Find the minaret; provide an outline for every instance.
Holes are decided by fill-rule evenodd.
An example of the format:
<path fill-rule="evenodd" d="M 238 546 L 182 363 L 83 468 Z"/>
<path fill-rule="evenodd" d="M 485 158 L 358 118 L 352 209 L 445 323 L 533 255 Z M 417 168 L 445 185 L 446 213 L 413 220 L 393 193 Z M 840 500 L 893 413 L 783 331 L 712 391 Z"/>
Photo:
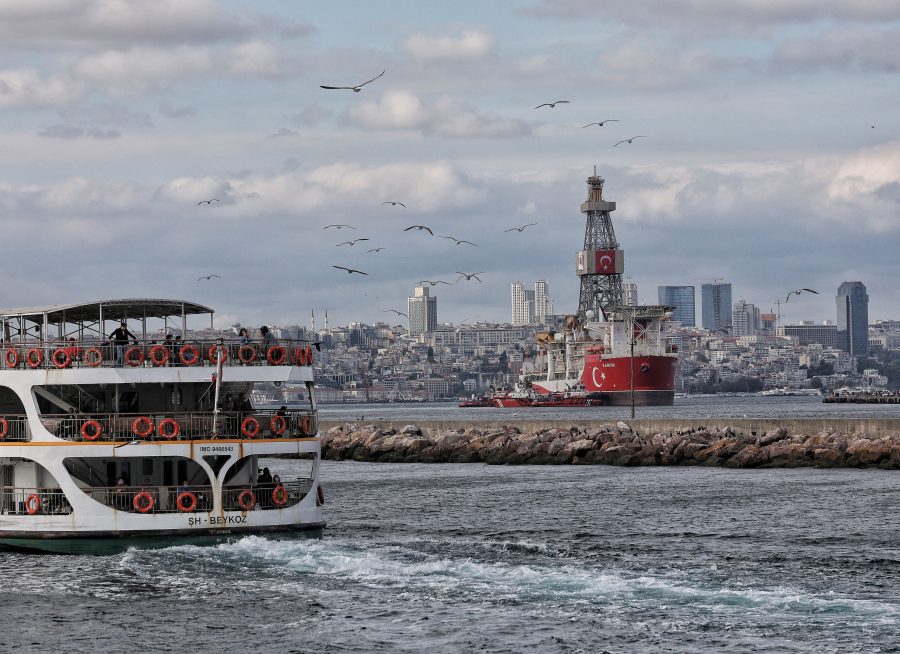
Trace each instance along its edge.
<path fill-rule="evenodd" d="M 310 327 L 311 333 L 315 334 L 315 320 L 314 309 L 312 309 L 311 312 L 311 320 Z"/>
<path fill-rule="evenodd" d="M 602 196 L 604 179 L 596 175 L 596 167 L 593 175 L 587 179 L 588 189 L 588 200 L 581 204 L 581 212 L 587 215 L 584 239 L 584 249 L 577 254 L 576 272 L 581 281 L 579 305 L 577 315 L 580 321 L 584 321 L 588 310 L 592 311 L 596 319 L 604 318 L 609 311 L 623 306 L 623 293 L 622 274 L 624 267 L 624 255 L 616 239 L 610 213 L 616 209 L 616 203 L 604 201 Z"/>
<path fill-rule="evenodd" d="M 325 313 L 325 332 L 327 333 L 329 328 L 328 325 L 328 313 L 326 308 Z"/>

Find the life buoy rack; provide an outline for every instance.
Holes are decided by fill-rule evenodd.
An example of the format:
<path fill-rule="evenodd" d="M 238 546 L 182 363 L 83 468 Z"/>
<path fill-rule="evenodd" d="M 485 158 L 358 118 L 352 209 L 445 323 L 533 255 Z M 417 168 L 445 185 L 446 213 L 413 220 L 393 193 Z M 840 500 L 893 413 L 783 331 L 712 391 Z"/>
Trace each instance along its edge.
<path fill-rule="evenodd" d="M 325 501 L 324 491 L 322 486 L 320 483 L 317 487 L 317 505 L 324 505 Z"/>
<path fill-rule="evenodd" d="M 198 502 L 197 496 L 192 491 L 183 491 L 176 497 L 176 505 L 179 511 L 185 513 L 190 513 L 196 510 Z"/>
<path fill-rule="evenodd" d="M 16 368 L 19 364 L 21 359 L 18 350 L 12 348 L 8 348 L 5 353 L 5 363 L 8 368 Z"/>
<path fill-rule="evenodd" d="M 275 506 L 281 507 L 285 506 L 288 500 L 289 495 L 287 489 L 283 485 L 279 484 L 273 489 L 271 497 L 272 497 L 272 501 Z"/>
<path fill-rule="evenodd" d="M 180 433 L 180 425 L 174 418 L 167 418 L 162 420 L 158 423 L 157 430 L 158 435 L 162 438 L 169 440 L 175 439 Z"/>
<path fill-rule="evenodd" d="M 91 419 L 84 422 L 81 427 L 80 431 L 82 439 L 88 441 L 95 441 L 99 440 L 103 432 L 101 424 L 97 420 Z"/>
<path fill-rule="evenodd" d="M 25 510 L 28 515 L 34 515 L 40 512 L 41 508 L 41 501 L 39 495 L 34 493 L 27 496 L 25 500 Z"/>
<path fill-rule="evenodd" d="M 70 368 L 72 362 L 72 358 L 69 352 L 63 348 L 57 348 L 53 353 L 51 359 L 55 367 L 58 369 Z"/>
<path fill-rule="evenodd" d="M 300 429 L 303 435 L 308 435 L 312 432 L 310 431 L 311 427 L 311 421 L 310 416 L 306 415 L 301 418 L 300 423 Z"/>
<path fill-rule="evenodd" d="M 103 360 L 103 353 L 99 348 L 91 347 L 86 350 L 83 355 L 83 363 L 87 366 L 93 368 L 100 366 Z"/>
<path fill-rule="evenodd" d="M 257 349 L 251 345 L 245 344 L 240 346 L 238 353 L 238 357 L 241 362 L 246 365 L 252 364 L 257 359 Z"/>
<path fill-rule="evenodd" d="M 168 363 L 170 355 L 169 352 L 169 347 L 165 345 L 157 344 L 150 349 L 149 358 L 153 366 L 159 367 L 164 366 Z"/>
<path fill-rule="evenodd" d="M 269 428 L 272 434 L 279 437 L 283 435 L 287 428 L 287 421 L 285 417 L 280 415 L 274 415 L 270 420 Z"/>
<path fill-rule="evenodd" d="M 30 368 L 34 369 L 39 368 L 42 364 L 44 359 L 44 355 L 42 350 L 37 348 L 32 348 L 27 352 L 26 357 L 26 362 Z"/>
<path fill-rule="evenodd" d="M 155 426 L 152 419 L 147 416 L 140 416 L 133 421 L 132 426 L 132 432 L 134 436 L 144 439 L 148 438 L 155 432 Z"/>
<path fill-rule="evenodd" d="M 191 344 L 184 344 L 179 350 L 179 359 L 184 366 L 193 366 L 198 364 L 200 360 L 200 353 L 197 347 Z"/>
<path fill-rule="evenodd" d="M 287 358 L 287 352 L 284 346 L 278 345 L 269 346 L 266 356 L 267 361 L 269 365 L 278 366 L 284 365 Z"/>
<path fill-rule="evenodd" d="M 213 345 L 208 349 L 207 356 L 208 360 L 213 364 L 217 364 L 220 356 L 223 364 L 228 360 L 228 350 L 223 346 L 217 345 Z M 217 355 L 217 350 L 219 351 Z"/>
<path fill-rule="evenodd" d="M 239 494 L 237 499 L 239 508 L 244 511 L 251 511 L 256 503 L 256 497 L 252 490 L 246 489 Z"/>
<path fill-rule="evenodd" d="M 9 434 L 9 425 L 8 420 L 4 417 L 0 417 L 0 440 L 4 440 Z"/>
<path fill-rule="evenodd" d="M 142 491 L 134 495 L 132 503 L 135 510 L 143 514 L 149 513 L 153 508 L 155 504 L 154 497 L 148 492 Z"/>
<path fill-rule="evenodd" d="M 137 367 L 143 364 L 145 360 L 145 355 L 142 347 L 138 346 L 131 346 L 125 350 L 124 356 L 125 362 L 128 366 Z"/>
<path fill-rule="evenodd" d="M 260 423 L 252 416 L 248 416 L 241 422 L 241 434 L 247 438 L 252 439 L 256 437 L 260 430 Z"/>

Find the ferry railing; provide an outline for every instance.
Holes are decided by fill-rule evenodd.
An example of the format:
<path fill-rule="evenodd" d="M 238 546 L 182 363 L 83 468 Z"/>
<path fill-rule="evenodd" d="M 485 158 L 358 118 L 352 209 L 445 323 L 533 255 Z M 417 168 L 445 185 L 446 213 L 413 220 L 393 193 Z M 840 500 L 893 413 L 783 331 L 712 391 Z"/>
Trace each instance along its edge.
<path fill-rule="evenodd" d="M 41 422 L 48 431 L 65 440 L 84 442 L 132 441 L 171 442 L 187 440 L 206 440 L 214 437 L 213 432 L 214 413 L 210 412 L 200 413 L 153 413 L 80 414 L 69 414 L 62 416 L 41 416 Z M 216 438 L 245 440 L 279 438 L 302 438 L 316 436 L 318 429 L 318 417 L 310 410 L 298 411 L 283 411 L 219 412 Z"/>
<path fill-rule="evenodd" d="M 116 367 L 190 367 L 201 366 L 216 367 L 218 356 L 224 356 L 223 366 L 313 366 L 314 352 L 309 340 L 279 339 L 266 344 L 213 339 L 193 340 L 173 343 L 153 341 L 120 345 L 107 341 L 65 341 L 49 342 L 31 341 L 3 343 L 0 369 L 54 369 Z"/>
<path fill-rule="evenodd" d="M 5 486 L 0 488 L 0 514 L 9 515 L 64 515 L 72 513 L 72 508 L 62 491 L 58 488 L 16 487 Z"/>
<path fill-rule="evenodd" d="M 0 443 L 14 441 L 18 442 L 30 440 L 31 434 L 26 415 L 2 415 L 0 418 Z"/>
<path fill-rule="evenodd" d="M 312 488 L 313 481 L 310 477 L 296 480 L 258 483 L 253 485 L 233 486 L 225 486 L 222 491 L 222 505 L 225 510 L 267 510 L 287 508 L 298 504 Z"/>

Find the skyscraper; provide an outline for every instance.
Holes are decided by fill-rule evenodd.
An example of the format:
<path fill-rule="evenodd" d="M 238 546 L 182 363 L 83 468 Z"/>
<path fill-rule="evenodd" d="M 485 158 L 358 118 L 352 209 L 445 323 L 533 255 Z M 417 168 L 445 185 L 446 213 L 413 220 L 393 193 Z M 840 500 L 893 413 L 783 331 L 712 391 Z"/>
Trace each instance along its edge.
<path fill-rule="evenodd" d="M 683 327 L 693 327 L 696 325 L 695 304 L 695 286 L 658 286 L 658 301 L 660 305 L 676 307 L 672 317 L 672 321 L 680 321 Z"/>
<path fill-rule="evenodd" d="M 552 301 L 549 294 L 549 283 L 545 280 L 537 280 L 534 285 L 535 306 L 534 313 L 534 317 L 537 322 L 543 323 L 548 315 L 552 315 L 553 311 L 552 306 Z"/>
<path fill-rule="evenodd" d="M 428 287 L 416 287 L 414 293 L 414 297 L 408 297 L 408 316 L 409 334 L 412 336 L 418 336 L 424 333 L 433 332 L 436 328 L 438 324 L 437 317 L 437 300 L 436 296 L 430 296 Z"/>
<path fill-rule="evenodd" d="M 750 336 L 754 335 L 759 331 L 760 313 L 759 309 L 754 305 L 741 299 L 734 304 L 732 318 L 733 328 L 732 332 L 734 336 Z"/>
<path fill-rule="evenodd" d="M 853 356 L 864 357 L 868 356 L 868 303 L 869 299 L 862 281 L 843 282 L 839 287 L 836 296 L 837 309 L 837 322 L 838 337 L 842 348 Z"/>
<path fill-rule="evenodd" d="M 511 297 L 512 309 L 511 322 L 513 326 L 522 326 L 530 323 L 534 320 L 535 291 L 527 290 L 522 282 L 518 281 L 512 283 L 511 288 Z"/>
<path fill-rule="evenodd" d="M 731 328 L 732 322 L 731 283 L 714 282 L 713 284 L 702 284 L 702 328 L 713 331 Z"/>
<path fill-rule="evenodd" d="M 629 276 L 624 283 L 623 288 L 623 300 L 625 306 L 638 306 L 638 291 L 637 284 Z"/>

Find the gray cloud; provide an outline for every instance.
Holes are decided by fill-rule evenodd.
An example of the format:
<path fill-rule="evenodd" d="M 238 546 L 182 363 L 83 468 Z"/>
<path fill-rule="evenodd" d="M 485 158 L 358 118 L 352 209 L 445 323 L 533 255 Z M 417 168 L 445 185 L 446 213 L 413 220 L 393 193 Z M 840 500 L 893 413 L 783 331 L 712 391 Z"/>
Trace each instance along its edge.
<path fill-rule="evenodd" d="M 187 118 L 197 114 L 197 108 L 190 105 L 175 105 L 165 102 L 160 104 L 159 109 L 159 113 L 166 118 L 175 119 Z"/>
<path fill-rule="evenodd" d="M 95 127 L 85 127 L 68 124 L 56 124 L 47 127 L 36 134 L 39 136 L 48 138 L 71 139 L 87 138 L 98 139 L 115 139 L 121 136 L 120 132 L 116 130 L 108 130 Z"/>

